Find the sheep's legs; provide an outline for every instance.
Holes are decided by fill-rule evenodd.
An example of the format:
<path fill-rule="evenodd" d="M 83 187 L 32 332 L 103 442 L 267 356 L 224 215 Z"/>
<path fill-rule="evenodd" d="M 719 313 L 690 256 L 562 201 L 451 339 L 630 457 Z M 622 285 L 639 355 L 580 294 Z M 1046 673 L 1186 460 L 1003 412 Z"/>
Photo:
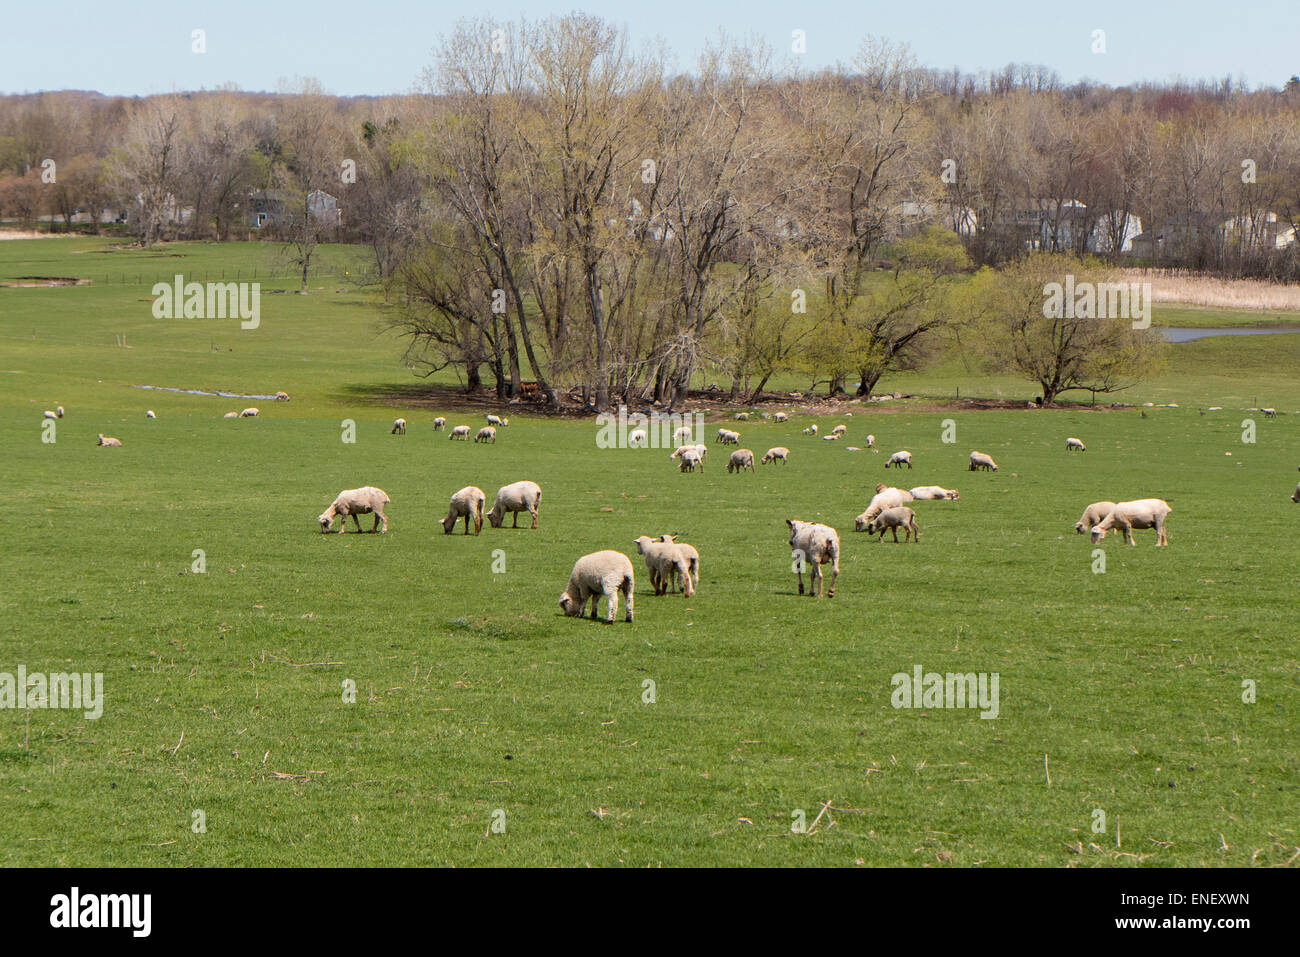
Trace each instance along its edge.
<path fill-rule="evenodd" d="M 633 579 L 629 577 L 625 581 L 621 587 L 626 603 L 625 620 L 630 624 L 633 620 L 633 614 L 634 596 L 633 598 L 634 586 Z"/>
<path fill-rule="evenodd" d="M 606 624 L 613 624 L 617 613 L 619 589 L 615 589 L 606 593 L 607 609 Z"/>
<path fill-rule="evenodd" d="M 538 529 L 538 512 L 535 508 L 532 512 L 532 522 L 531 529 Z"/>
<path fill-rule="evenodd" d="M 835 590 L 835 585 L 839 574 L 838 559 L 837 557 L 832 564 L 832 580 L 827 596 L 833 598 Z"/>

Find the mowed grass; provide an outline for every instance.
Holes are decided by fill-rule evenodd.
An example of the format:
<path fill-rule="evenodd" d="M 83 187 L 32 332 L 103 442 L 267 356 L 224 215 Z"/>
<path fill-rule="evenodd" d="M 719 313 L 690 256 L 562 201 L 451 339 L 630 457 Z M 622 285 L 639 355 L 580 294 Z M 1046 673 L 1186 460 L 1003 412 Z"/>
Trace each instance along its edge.
<path fill-rule="evenodd" d="M 1257 442 L 1242 443 L 1241 410 L 985 412 L 856 411 L 841 443 L 801 436 L 810 418 L 737 424 L 746 448 L 791 447 L 790 463 L 728 476 L 723 447 L 712 446 L 705 474 L 679 475 L 663 450 L 598 449 L 595 422 L 554 421 L 513 411 L 495 447 L 451 442 L 429 424 L 435 412 L 386 409 L 348 397 L 356 385 L 410 385 L 374 300 L 327 279 L 309 296 L 264 296 L 262 328 L 242 333 L 231 321 L 154 321 L 141 288 L 0 289 L 0 477 L 9 489 L 1 670 L 104 672 L 104 716 L 93 722 L 77 711 L 0 711 L 0 855 L 10 865 L 911 865 L 1269 865 L 1289 861 L 1297 848 L 1295 533 L 1300 507 L 1288 501 L 1300 462 L 1300 416 L 1257 421 Z M 605 547 L 625 551 L 637 567 L 636 623 L 610 625 L 560 616 L 557 600 L 577 556 Z M 468 483 L 487 490 L 524 477 L 542 484 L 541 526 L 445 536 L 439 524 L 451 492 Z M 1106 572 L 1094 574 L 1093 547 L 1071 527 L 1089 501 L 1154 495 L 1172 502 L 1169 549 L 1139 531 L 1137 549 L 1106 539 Z M 891 707 L 892 675 L 923 670 L 1000 674 L 1000 713 Z M 878 482 L 957 486 L 961 501 L 917 503 L 921 545 L 879 543 L 851 530 Z M 828 521 L 842 534 L 841 576 L 833 600 L 797 596 L 784 518 Z M 703 581 L 695 598 L 655 597 L 631 539 L 670 530 L 700 549 Z M 320 535 L 313 520 L 341 488 L 376 483 L 392 496 L 388 535 Z M 131 389 L 138 384 L 292 392 L 290 403 L 198 397 Z M 1170 391 L 1218 405 L 1217 383 L 1173 367 Z M 916 469 L 885 472 L 883 455 L 846 452 L 872 431 L 886 453 L 911 448 Z M 54 445 L 41 443 L 41 409 L 66 406 Z M 796 809 L 812 823 L 824 801 L 836 808 L 810 835 L 791 832 Z M 998 474 L 965 471 L 974 447 L 999 460 Z M 1264 404 L 1300 409 L 1295 378 Z M 258 404 L 261 419 L 222 420 L 222 411 Z M 122 437 L 123 449 L 96 448 L 97 431 Z M 1085 439 L 1087 454 L 1065 453 L 1067 434 Z M 410 420 L 407 436 L 388 434 L 394 414 Z M 206 552 L 206 574 L 190 573 L 195 548 Z M 356 421 L 356 443 L 340 441 L 344 418 Z M 451 423 L 481 424 L 478 414 L 446 412 Z M 206 834 L 191 831 L 194 811 L 206 814 Z M 942 442 L 947 418 L 955 420 L 956 444 Z M 1259 700 L 1241 701 L 1247 678 Z"/>

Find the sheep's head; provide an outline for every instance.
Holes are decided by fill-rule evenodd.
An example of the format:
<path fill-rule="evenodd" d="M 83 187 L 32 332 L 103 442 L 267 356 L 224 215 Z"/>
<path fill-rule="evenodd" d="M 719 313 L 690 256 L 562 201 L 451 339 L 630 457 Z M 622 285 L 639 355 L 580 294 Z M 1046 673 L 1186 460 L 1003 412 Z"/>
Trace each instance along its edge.
<path fill-rule="evenodd" d="M 648 536 L 643 535 L 632 541 L 637 547 L 640 554 L 645 554 L 647 546 L 654 541 Z"/>
<path fill-rule="evenodd" d="M 499 507 L 495 507 L 486 514 L 492 528 L 497 528 L 501 527 L 503 521 L 504 513 Z"/>
<path fill-rule="evenodd" d="M 449 515 L 442 520 L 442 525 L 446 534 L 451 534 L 458 517 Z"/>
<path fill-rule="evenodd" d="M 1084 521 L 1081 520 L 1075 524 L 1076 533 L 1081 534 L 1086 534 L 1089 530 Z"/>
<path fill-rule="evenodd" d="M 329 532 L 334 516 L 333 509 L 324 512 L 319 515 L 317 520 L 321 527 L 323 533 Z"/>
<path fill-rule="evenodd" d="M 677 536 L 674 534 L 662 534 L 659 539 L 660 542 L 665 543 L 674 543 Z"/>
<path fill-rule="evenodd" d="M 960 499 L 959 493 L 957 489 L 950 489 L 948 497 L 949 499 L 954 501 Z"/>
<path fill-rule="evenodd" d="M 566 590 L 559 598 L 559 604 L 565 615 L 569 617 L 574 617 L 580 615 L 582 611 L 582 605 L 578 603 L 577 599 Z"/>
<path fill-rule="evenodd" d="M 871 523 L 871 519 L 867 517 L 867 513 L 864 513 L 856 517 L 855 522 L 855 531 L 859 532 L 868 531 Z"/>
<path fill-rule="evenodd" d="M 1107 531 L 1100 525 L 1096 525 L 1091 528 L 1091 542 L 1094 544 L 1100 543 L 1104 538 Z"/>

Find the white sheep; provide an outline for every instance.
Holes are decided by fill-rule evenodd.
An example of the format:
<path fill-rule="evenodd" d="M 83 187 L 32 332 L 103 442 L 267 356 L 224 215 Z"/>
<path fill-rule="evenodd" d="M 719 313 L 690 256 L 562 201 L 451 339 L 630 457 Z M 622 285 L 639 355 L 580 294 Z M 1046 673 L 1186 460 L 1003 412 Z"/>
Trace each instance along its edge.
<path fill-rule="evenodd" d="M 679 470 L 684 473 L 693 472 L 698 468 L 702 473 L 703 469 L 703 457 L 694 446 L 688 446 L 679 451 L 681 460 Z"/>
<path fill-rule="evenodd" d="M 748 412 L 737 412 L 734 416 L 734 420 L 739 421 L 748 421 L 750 416 Z"/>
<path fill-rule="evenodd" d="M 817 598 L 819 587 L 824 590 L 825 584 L 820 565 L 828 563 L 832 565 L 832 579 L 829 589 L 825 591 L 826 597 L 833 597 L 839 572 L 840 539 L 835 529 L 827 525 L 796 520 L 786 520 L 790 530 L 789 543 L 795 560 L 794 568 L 798 577 L 798 590 L 800 595 L 804 595 L 803 571 L 806 564 L 811 563 L 810 595 Z"/>
<path fill-rule="evenodd" d="M 342 518 L 339 534 L 345 533 L 347 516 L 352 516 L 357 533 L 361 531 L 357 516 L 361 514 L 374 513 L 374 523 L 371 532 L 379 529 L 381 534 L 387 533 L 388 521 L 383 509 L 391 501 L 384 491 L 376 487 L 367 486 L 340 492 L 329 508 L 318 517 L 322 532 L 327 534 L 331 529 L 333 520 L 337 515 Z"/>
<path fill-rule="evenodd" d="M 731 454 L 727 470 L 729 473 L 734 472 L 743 472 L 746 468 L 752 472 L 755 472 L 754 461 L 754 456 L 752 451 L 748 449 L 739 449 Z"/>
<path fill-rule="evenodd" d="M 64 416 L 64 410 L 62 406 L 57 406 L 55 411 L 45 410 L 43 413 L 43 418 L 48 419 L 62 419 Z"/>
<path fill-rule="evenodd" d="M 275 401 L 290 401 L 290 396 L 287 392 L 281 391 L 277 391 L 274 395 Z"/>
<path fill-rule="evenodd" d="M 476 486 L 466 486 L 451 496 L 448 514 L 442 521 L 445 534 L 451 534 L 459 518 L 464 518 L 465 534 L 469 534 L 469 527 L 472 519 L 474 526 L 474 535 L 480 534 L 483 522 L 486 497 L 484 492 Z"/>
<path fill-rule="evenodd" d="M 390 434 L 405 434 L 407 422 L 404 418 L 398 417 L 400 418 L 395 419 Z"/>
<path fill-rule="evenodd" d="M 1115 509 L 1117 503 L 1109 501 L 1098 501 L 1087 506 L 1080 519 L 1075 526 L 1076 532 L 1080 534 L 1086 534 L 1103 519 Z M 1117 529 L 1114 534 L 1119 534 Z"/>
<path fill-rule="evenodd" d="M 1169 545 L 1165 522 L 1172 509 L 1163 499 L 1145 499 L 1118 503 L 1110 513 L 1091 529 L 1091 540 L 1095 544 L 1103 540 L 1107 531 L 1114 528 L 1122 532 L 1129 545 L 1137 546 L 1132 532 L 1134 528 L 1142 529 L 1153 528 L 1157 531 L 1157 546 Z"/>
<path fill-rule="evenodd" d="M 680 445 L 670 456 L 670 460 L 675 460 L 683 456 L 686 451 L 693 450 L 697 452 L 701 461 L 707 454 L 708 449 L 707 445 L 701 443 L 692 445 Z"/>
<path fill-rule="evenodd" d="M 113 437 L 107 437 L 103 434 L 99 432 L 97 445 L 105 447 L 121 447 L 122 445 L 120 439 Z"/>
<path fill-rule="evenodd" d="M 833 433 L 822 437 L 823 441 L 837 441 L 841 437 L 841 433 Z"/>
<path fill-rule="evenodd" d="M 655 595 L 666 594 L 671 584 L 680 578 L 683 584 L 684 596 L 690 598 L 694 593 L 694 585 L 691 574 L 689 561 L 678 546 L 671 542 L 656 541 L 644 535 L 634 540 L 639 552 L 643 555 Z"/>
<path fill-rule="evenodd" d="M 251 407 L 243 409 L 239 414 L 239 417 L 257 417 L 260 413 L 256 407 Z"/>
<path fill-rule="evenodd" d="M 691 439 L 693 433 L 690 426 L 681 426 L 676 429 L 673 434 L 673 440 L 675 443 L 684 444 Z"/>
<path fill-rule="evenodd" d="M 152 410 L 146 410 L 146 419 L 156 419 L 156 413 Z"/>
<path fill-rule="evenodd" d="M 785 447 L 773 447 L 768 450 L 761 460 L 761 464 L 775 463 L 778 459 L 784 464 L 788 464 L 789 449 Z"/>
<path fill-rule="evenodd" d="M 638 447 L 646 447 L 648 444 L 648 438 L 646 430 L 637 428 L 628 434 L 628 446 L 633 448 Z"/>
<path fill-rule="evenodd" d="M 816 436 L 819 430 L 818 426 L 815 422 L 808 427 L 803 430 L 803 434 Z"/>
<path fill-rule="evenodd" d="M 1261 408 L 1260 410 L 1266 417 L 1270 418 L 1275 417 L 1277 413 L 1275 408 Z"/>
<path fill-rule="evenodd" d="M 486 422 L 492 426 L 504 427 L 508 426 L 509 422 L 508 417 L 500 417 L 494 414 L 486 414 Z"/>
<path fill-rule="evenodd" d="M 994 471 L 998 471 L 998 466 L 991 456 L 978 451 L 972 451 L 970 454 L 970 460 L 969 471 L 976 471 L 981 469 Z"/>
<path fill-rule="evenodd" d="M 868 434 L 866 438 L 866 448 L 873 449 L 875 448 L 876 437 L 872 434 Z"/>
<path fill-rule="evenodd" d="M 844 434 L 847 430 L 847 426 L 841 423 L 836 425 L 829 434 L 836 435 Z"/>
<path fill-rule="evenodd" d="M 740 433 L 723 428 L 719 428 L 716 442 L 723 444 L 738 444 L 740 439 Z"/>
<path fill-rule="evenodd" d="M 492 426 L 485 426 L 479 430 L 474 439 L 474 443 L 488 443 L 495 444 L 497 434 L 496 429 Z"/>
<path fill-rule="evenodd" d="M 675 541 L 676 535 L 664 534 L 660 536 L 659 541 L 674 546 L 686 560 L 689 572 L 693 580 L 693 589 L 698 590 L 700 580 L 699 571 L 699 555 L 697 550 L 691 545 L 687 543 L 679 543 Z M 673 571 L 672 591 L 676 591 L 678 584 L 678 572 L 675 567 Z"/>
<path fill-rule="evenodd" d="M 1066 446 L 1067 452 L 1078 451 L 1086 452 L 1086 446 L 1081 440 L 1075 437 L 1068 437 L 1066 441 Z"/>
<path fill-rule="evenodd" d="M 772 417 L 774 422 L 786 422 L 788 419 L 788 414 L 784 412 L 775 412 Z"/>
<path fill-rule="evenodd" d="M 470 427 L 467 425 L 458 425 L 452 429 L 449 435 L 449 440 L 454 440 L 469 441 L 470 433 Z"/>
<path fill-rule="evenodd" d="M 904 544 L 910 539 L 919 544 L 919 527 L 916 522 L 914 510 L 905 506 L 891 508 L 886 509 L 873 519 L 864 529 L 869 535 L 880 532 L 880 541 L 884 542 L 885 533 L 892 530 L 894 543 L 898 543 L 897 534 L 898 528 L 903 528 L 905 532 Z"/>
<path fill-rule="evenodd" d="M 909 490 L 886 486 L 882 483 L 877 485 L 875 494 L 871 500 L 866 510 L 855 519 L 855 531 L 863 531 L 884 510 L 901 506 L 905 503 L 914 500 L 913 493 Z"/>
<path fill-rule="evenodd" d="M 492 527 L 501 528 L 505 513 L 512 513 L 512 527 L 517 528 L 517 517 L 520 512 L 529 512 L 533 518 L 531 528 L 538 529 L 538 515 L 542 490 L 536 482 L 524 480 L 499 488 L 493 505 L 487 515 Z"/>
<path fill-rule="evenodd" d="M 1300 484 L 1298 484 L 1295 491 L 1292 496 L 1291 500 L 1296 503 L 1300 503 Z"/>
<path fill-rule="evenodd" d="M 223 418 L 238 418 L 240 414 L 235 411 L 224 413 Z"/>
<path fill-rule="evenodd" d="M 893 466 L 901 469 L 905 464 L 910 470 L 912 467 L 910 451 L 899 451 L 891 455 L 885 464 L 885 468 L 887 469 Z"/>
<path fill-rule="evenodd" d="M 599 600 L 603 595 L 607 601 L 607 623 L 612 624 L 617 614 L 618 596 L 621 591 L 626 601 L 626 622 L 633 622 L 634 573 L 631 561 L 621 552 L 604 550 L 583 556 L 574 565 L 569 581 L 558 602 L 565 615 L 571 617 L 581 616 L 587 601 L 591 599 L 591 619 L 596 619 Z"/>
<path fill-rule="evenodd" d="M 435 418 L 433 421 L 434 431 L 440 431 L 444 429 L 446 424 L 446 418 L 441 416 Z"/>
<path fill-rule="evenodd" d="M 959 500 L 960 496 L 957 489 L 946 489 L 940 486 L 921 486 L 910 489 L 913 500 Z"/>

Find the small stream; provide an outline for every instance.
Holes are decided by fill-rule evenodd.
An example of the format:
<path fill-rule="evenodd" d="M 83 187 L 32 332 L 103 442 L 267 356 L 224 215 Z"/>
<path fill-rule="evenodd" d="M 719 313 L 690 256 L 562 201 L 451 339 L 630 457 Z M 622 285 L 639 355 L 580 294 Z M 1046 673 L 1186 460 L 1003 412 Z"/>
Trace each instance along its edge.
<path fill-rule="evenodd" d="M 1180 343 L 1215 336 L 1234 336 L 1300 333 L 1300 326 L 1288 327 L 1256 328 L 1257 327 L 1217 328 L 1161 327 L 1161 332 L 1165 342 Z"/>

